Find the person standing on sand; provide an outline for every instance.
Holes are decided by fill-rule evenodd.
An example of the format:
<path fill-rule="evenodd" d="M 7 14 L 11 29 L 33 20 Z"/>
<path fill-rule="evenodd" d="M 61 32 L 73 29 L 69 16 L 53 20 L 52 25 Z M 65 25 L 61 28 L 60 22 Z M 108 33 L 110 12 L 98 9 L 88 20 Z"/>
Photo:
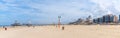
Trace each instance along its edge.
<path fill-rule="evenodd" d="M 5 29 L 6 30 L 7 30 L 6 26 Z"/>
<path fill-rule="evenodd" d="M 66 29 L 64 28 L 66 27 L 62 26 L 62 30 Z"/>

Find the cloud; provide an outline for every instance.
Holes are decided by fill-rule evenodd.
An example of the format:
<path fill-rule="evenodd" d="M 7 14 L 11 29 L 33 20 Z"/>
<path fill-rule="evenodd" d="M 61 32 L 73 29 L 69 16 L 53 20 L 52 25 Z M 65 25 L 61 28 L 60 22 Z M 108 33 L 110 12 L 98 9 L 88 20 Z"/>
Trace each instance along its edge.
<path fill-rule="evenodd" d="M 106 11 L 110 11 L 114 14 L 118 14 L 116 13 L 120 14 L 119 11 L 120 13 L 119 7 L 120 7 L 119 3 L 120 5 L 120 1 L 118 0 L 92 0 L 93 2 L 99 5 L 101 9 Z M 115 13 L 115 11 L 116 11 L 116 12 Z"/>
<path fill-rule="evenodd" d="M 9 22 L 13 22 L 14 20 L 18 20 L 23 23 L 25 23 L 29 20 L 33 21 L 31 22 L 35 24 L 35 23 L 39 24 L 48 23 L 57 23 L 57 18 L 58 20 L 57 16 L 62 16 L 61 21 L 63 23 L 69 23 L 69 22 L 77 20 L 79 18 L 85 18 L 90 15 L 94 16 L 92 17 L 94 18 L 99 17 L 108 13 L 109 12 L 113 13 L 111 14 L 119 15 L 120 9 L 119 10 L 120 4 L 119 6 L 120 2 L 119 0 L 0 0 L 0 13 L 1 11 L 0 16 L 1 14 L 4 15 L 0 17 L 2 17 L 2 20 L 10 19 L 6 21 L 12 20 Z M 11 24 L 12 23 L 4 22 L 5 23 Z M 0 23 L 2 23 L 1 21 Z"/>

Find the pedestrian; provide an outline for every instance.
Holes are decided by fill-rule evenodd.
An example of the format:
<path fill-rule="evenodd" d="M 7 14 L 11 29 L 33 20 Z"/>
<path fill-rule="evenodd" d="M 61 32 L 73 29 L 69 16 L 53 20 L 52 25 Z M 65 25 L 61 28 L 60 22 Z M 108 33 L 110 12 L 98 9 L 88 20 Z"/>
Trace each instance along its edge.
<path fill-rule="evenodd" d="M 5 29 L 6 30 L 7 30 L 6 26 Z"/>
<path fill-rule="evenodd" d="M 66 28 L 63 26 L 62 29 L 63 30 Z"/>

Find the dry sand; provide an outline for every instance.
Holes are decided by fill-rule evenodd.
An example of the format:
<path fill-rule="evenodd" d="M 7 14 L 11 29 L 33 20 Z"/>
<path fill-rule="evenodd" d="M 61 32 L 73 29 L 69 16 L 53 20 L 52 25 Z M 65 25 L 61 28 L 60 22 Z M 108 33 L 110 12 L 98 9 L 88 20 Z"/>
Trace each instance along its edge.
<path fill-rule="evenodd" d="M 0 38 L 120 38 L 120 26 L 118 25 L 114 26 L 106 25 L 107 26 L 103 25 L 104 26 L 96 25 L 89 25 L 91 26 L 83 25 L 69 25 L 71 26 L 65 25 L 64 28 L 65 26 L 65 30 L 61 30 L 61 27 L 60 29 L 55 26 L 36 26 L 35 28 L 31 27 L 22 27 L 24 26 L 18 27 L 9 27 L 7 31 L 6 31 L 2 28 L 0 28 Z"/>

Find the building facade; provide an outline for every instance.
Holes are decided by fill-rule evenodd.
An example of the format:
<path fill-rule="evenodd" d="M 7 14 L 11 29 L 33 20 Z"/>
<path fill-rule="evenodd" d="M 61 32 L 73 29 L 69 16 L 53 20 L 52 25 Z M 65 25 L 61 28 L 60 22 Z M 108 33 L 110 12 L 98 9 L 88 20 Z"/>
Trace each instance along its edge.
<path fill-rule="evenodd" d="M 104 16 L 99 18 L 93 19 L 93 22 L 98 24 L 105 23 L 114 23 L 118 22 L 118 17 L 114 15 L 110 14 L 106 15 L 104 15 Z"/>

